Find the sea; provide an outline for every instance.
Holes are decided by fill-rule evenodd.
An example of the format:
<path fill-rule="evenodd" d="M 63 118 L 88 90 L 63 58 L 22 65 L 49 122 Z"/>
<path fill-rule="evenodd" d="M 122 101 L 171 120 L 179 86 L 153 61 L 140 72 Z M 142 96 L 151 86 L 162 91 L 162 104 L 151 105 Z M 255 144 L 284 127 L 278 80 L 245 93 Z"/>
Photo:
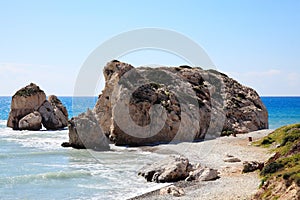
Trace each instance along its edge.
<path fill-rule="evenodd" d="M 6 126 L 6 122 L 10 109 L 11 97 L 0 97 L 0 199 L 101 199 L 127 199 L 155 189 L 163 186 L 163 184 L 150 183 L 145 181 L 145 179 L 137 175 L 139 169 L 146 165 L 163 158 L 166 155 L 162 155 L 143 151 L 138 148 L 115 147 L 111 145 L 112 151 L 98 152 L 87 150 L 79 150 L 61 147 L 61 143 L 68 141 L 68 130 L 52 131 L 40 130 L 42 131 L 14 131 Z M 288 124 L 300 123 L 300 97 L 261 97 L 268 110 L 269 114 L 269 129 L 275 129 Z M 67 108 L 70 117 L 74 116 L 93 108 L 97 99 L 96 97 L 59 97 L 60 99 Z"/>

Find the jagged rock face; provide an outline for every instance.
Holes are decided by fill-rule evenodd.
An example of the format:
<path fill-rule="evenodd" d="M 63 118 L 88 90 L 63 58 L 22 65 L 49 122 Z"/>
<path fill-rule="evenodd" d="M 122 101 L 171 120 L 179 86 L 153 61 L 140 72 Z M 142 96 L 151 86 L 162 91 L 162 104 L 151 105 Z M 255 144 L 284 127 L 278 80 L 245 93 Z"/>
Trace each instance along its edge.
<path fill-rule="evenodd" d="M 103 72 L 104 73 L 105 81 L 105 89 L 103 90 L 101 95 L 99 95 L 99 98 L 95 106 L 94 110 L 97 119 L 105 135 L 108 136 L 110 135 L 110 131 L 112 112 L 112 106 L 113 106 L 111 102 L 112 92 L 114 91 L 114 87 L 117 85 L 120 78 L 123 74 L 133 68 L 131 65 L 112 61 L 111 63 L 108 63 Z"/>
<path fill-rule="evenodd" d="M 67 126 L 67 120 L 68 120 L 67 116 L 64 115 L 61 110 L 56 107 L 53 107 L 50 102 L 46 100 L 41 106 L 38 110 L 42 117 L 42 123 L 44 127 L 48 130 L 56 130 L 61 129 Z"/>
<path fill-rule="evenodd" d="M 69 127 L 69 142 L 67 143 L 63 143 L 62 146 L 67 147 L 72 147 L 80 149 L 85 149 L 85 148 L 99 151 L 102 150 L 108 150 L 110 149 L 108 140 L 104 134 L 103 135 L 102 131 L 94 114 L 91 110 L 89 110 L 85 113 L 81 113 L 78 117 L 73 117 L 69 122 L 68 129 Z"/>
<path fill-rule="evenodd" d="M 268 114 L 267 110 L 256 91 L 251 88 L 244 86 L 240 84 L 236 81 L 230 78 L 226 77 L 222 77 L 225 85 L 224 89 L 225 99 L 224 97 L 225 102 L 225 106 L 226 118 L 224 128 L 224 130 L 233 132 L 238 133 L 245 133 L 262 129 L 268 128 Z"/>
<path fill-rule="evenodd" d="M 7 126 L 12 128 L 15 130 L 19 130 L 19 122 L 22 118 L 31 113 L 35 111 L 43 104 L 46 99 L 46 96 L 43 90 L 42 90 L 36 85 L 32 83 L 31 84 L 19 90 L 13 95 L 11 105 L 11 109 L 7 123 Z"/>
<path fill-rule="evenodd" d="M 22 118 L 19 122 L 19 129 L 22 130 L 40 130 L 42 127 L 42 123 L 41 125 L 42 119 L 42 117 L 39 112 L 35 111 L 34 112 L 29 114 Z"/>
<path fill-rule="evenodd" d="M 61 129 L 68 126 L 68 113 L 66 109 L 61 102 L 55 95 L 52 95 L 48 97 L 48 101 L 46 100 L 41 106 L 38 110 L 40 113 L 42 117 L 42 122 L 45 128 L 49 130 L 54 130 Z"/>
<path fill-rule="evenodd" d="M 68 113 L 66 109 L 61 102 L 57 97 L 53 95 L 49 96 L 49 102 L 46 98 L 44 91 L 39 88 L 36 84 L 31 83 L 31 84 L 19 90 L 15 94 L 12 98 L 11 109 L 8 120 L 7 125 L 15 130 L 40 130 L 43 124 L 46 129 L 55 130 L 61 129 L 67 126 L 68 122 Z"/>
<path fill-rule="evenodd" d="M 51 94 L 48 98 L 48 100 L 51 104 L 55 111 L 57 109 L 61 111 L 61 113 L 66 117 L 64 118 L 68 119 L 68 113 L 66 108 L 62 103 L 57 97 L 58 96 L 52 95 Z"/>
<path fill-rule="evenodd" d="M 135 68 L 128 64 L 117 61 L 113 61 L 108 63 L 104 69 L 105 83 L 105 87 L 96 104 L 94 110 L 97 119 L 104 133 L 117 145 L 123 145 L 136 146 L 163 143 L 200 140 L 206 138 L 214 138 L 222 134 L 239 133 L 243 133 L 268 128 L 268 113 L 259 96 L 253 89 L 243 86 L 234 80 L 223 74 L 213 70 L 203 70 L 200 68 L 192 68 L 187 66 L 150 68 L 145 67 Z"/>

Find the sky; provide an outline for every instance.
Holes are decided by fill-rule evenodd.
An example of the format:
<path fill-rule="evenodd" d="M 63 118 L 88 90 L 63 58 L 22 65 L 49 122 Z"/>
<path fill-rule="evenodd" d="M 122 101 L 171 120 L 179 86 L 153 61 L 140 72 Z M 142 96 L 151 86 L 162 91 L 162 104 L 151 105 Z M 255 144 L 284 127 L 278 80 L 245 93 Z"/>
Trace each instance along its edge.
<path fill-rule="evenodd" d="M 31 0 L 23 1 L 2 1 L 0 3 L 0 96 L 9 96 L 14 94 L 17 90 L 31 82 L 35 82 L 48 94 L 55 94 L 59 96 L 72 96 L 77 77 L 86 59 L 97 47 L 118 34 L 137 29 L 151 27 L 175 31 L 188 37 L 202 47 L 219 70 L 238 80 L 242 84 L 252 87 L 262 96 L 300 96 L 300 1 L 294 0 L 281 1 L 277 0 L 253 0 L 203 1 L 199 0 L 191 1 L 167 0 L 161 1 L 157 0 L 99 1 L 69 0 L 35 1 Z M 160 64 L 170 66 L 186 64 L 184 60 L 162 51 L 142 50 L 117 58 L 120 60 L 138 66 L 148 64 Z M 100 92 L 104 85 L 100 80 L 94 95 Z"/>

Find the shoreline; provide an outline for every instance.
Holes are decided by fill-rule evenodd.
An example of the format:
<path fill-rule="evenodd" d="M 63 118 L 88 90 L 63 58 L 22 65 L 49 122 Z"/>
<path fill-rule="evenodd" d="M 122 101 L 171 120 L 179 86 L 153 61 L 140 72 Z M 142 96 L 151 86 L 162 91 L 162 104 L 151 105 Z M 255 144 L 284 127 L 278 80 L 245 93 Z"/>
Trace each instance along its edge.
<path fill-rule="evenodd" d="M 139 147 L 144 151 L 167 155 L 182 155 L 188 158 L 192 164 L 199 163 L 204 166 L 210 167 L 218 170 L 220 174 L 218 179 L 213 181 L 199 182 L 188 182 L 182 181 L 170 184 L 183 188 L 186 194 L 180 197 L 176 197 L 169 195 L 160 195 L 159 192 L 162 187 L 128 199 L 129 200 L 147 200 L 174 199 L 172 198 L 181 199 L 221 199 L 225 200 L 230 199 L 251 199 L 257 190 L 261 181 L 257 172 L 258 171 L 242 174 L 243 161 L 258 161 L 263 162 L 267 160 L 271 155 L 268 150 L 263 148 L 254 146 L 249 143 L 248 137 L 252 137 L 253 142 L 271 133 L 274 130 L 268 129 L 264 130 L 256 131 L 245 134 L 238 134 L 237 137 L 229 136 L 220 137 L 212 140 L 208 140 L 201 142 L 172 144 L 160 145 L 152 147 Z M 241 160 L 241 162 L 230 163 L 222 161 L 227 153 Z"/>

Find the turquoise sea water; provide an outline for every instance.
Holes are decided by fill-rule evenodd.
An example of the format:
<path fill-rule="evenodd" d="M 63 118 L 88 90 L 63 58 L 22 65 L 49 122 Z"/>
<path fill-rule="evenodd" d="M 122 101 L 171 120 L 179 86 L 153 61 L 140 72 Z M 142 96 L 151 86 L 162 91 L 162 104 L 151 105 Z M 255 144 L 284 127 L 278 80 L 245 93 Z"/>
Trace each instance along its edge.
<path fill-rule="evenodd" d="M 130 149 L 112 146 L 112 151 L 100 152 L 85 150 L 77 150 L 70 148 L 62 148 L 60 143 L 68 141 L 68 130 L 56 131 L 14 131 L 6 127 L 6 121 L 10 106 L 11 97 L 0 97 L 0 199 L 98 199 L 126 199 L 161 186 L 154 183 L 148 183 L 141 177 L 137 176 L 138 170 L 145 165 L 163 157 L 162 155 L 147 153 L 137 149 Z M 69 112 L 70 117 L 85 111 L 88 108 L 93 108 L 97 98 L 82 98 L 60 97 L 61 101 L 65 104 Z"/>
<path fill-rule="evenodd" d="M 138 149 L 132 149 L 116 147 L 112 146 L 113 150 L 105 152 L 97 152 L 86 150 L 77 150 L 69 148 L 63 148 L 60 146 L 62 142 L 68 141 L 68 130 L 56 131 L 13 131 L 6 127 L 6 121 L 9 112 L 11 97 L 0 97 L 0 199 L 125 199 L 158 186 L 153 183 L 146 183 L 144 179 L 137 176 L 137 172 L 141 167 L 162 157 L 162 155 L 143 152 Z M 300 122 L 300 97 L 263 97 L 262 99 L 266 106 L 269 112 L 270 129 L 274 129 L 287 124 Z M 79 98 L 65 97 L 59 97 L 67 108 L 71 117 L 85 111 L 88 108 L 93 108 L 96 101 L 95 97 L 83 97 Z"/>

